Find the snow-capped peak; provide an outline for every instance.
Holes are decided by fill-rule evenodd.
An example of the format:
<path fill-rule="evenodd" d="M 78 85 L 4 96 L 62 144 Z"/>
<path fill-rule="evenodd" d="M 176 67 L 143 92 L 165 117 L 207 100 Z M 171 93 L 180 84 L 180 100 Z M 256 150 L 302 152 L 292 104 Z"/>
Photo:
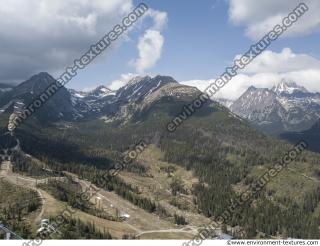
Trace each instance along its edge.
<path fill-rule="evenodd" d="M 303 87 L 292 81 L 288 81 L 282 80 L 281 82 L 275 85 L 272 89 L 250 87 L 228 108 L 234 113 L 247 119 L 254 124 L 265 131 L 277 134 L 284 131 L 298 131 L 305 130 L 311 127 L 320 116 L 320 93 L 313 93 L 309 92 Z"/>
<path fill-rule="evenodd" d="M 115 93 L 115 92 L 106 87 L 102 85 L 103 86 L 100 86 L 88 93 L 88 95 L 97 97 L 101 98 L 107 96 L 116 94 Z"/>
<path fill-rule="evenodd" d="M 87 92 L 77 91 L 73 89 L 69 89 L 70 94 L 74 97 L 79 98 L 83 98 L 87 96 L 87 93 L 85 93 Z"/>
<path fill-rule="evenodd" d="M 272 90 L 278 95 L 282 94 L 283 93 L 287 94 L 291 94 L 298 91 L 303 92 L 309 92 L 302 86 L 297 85 L 294 81 L 290 81 L 282 80 L 282 81 L 273 87 Z"/>

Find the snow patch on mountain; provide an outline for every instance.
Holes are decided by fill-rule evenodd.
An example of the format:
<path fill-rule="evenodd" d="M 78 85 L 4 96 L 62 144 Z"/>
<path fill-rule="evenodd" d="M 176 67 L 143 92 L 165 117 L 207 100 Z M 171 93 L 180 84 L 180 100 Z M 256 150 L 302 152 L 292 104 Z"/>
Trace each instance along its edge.
<path fill-rule="evenodd" d="M 295 92 L 302 92 L 307 93 L 308 91 L 302 86 L 297 85 L 294 81 L 289 81 L 283 80 L 271 89 L 278 95 L 280 95 L 284 93 L 289 94 L 291 94 Z"/>
<path fill-rule="evenodd" d="M 240 116 L 247 119 L 258 126 L 262 126 L 263 130 L 267 128 L 267 131 L 281 132 L 282 131 L 298 131 L 307 129 L 316 122 L 320 115 L 320 93 L 310 93 L 303 87 L 292 81 L 285 81 L 283 80 L 271 89 L 263 88 L 256 88 L 251 86 L 235 101 L 231 105 L 225 104 L 231 111 Z"/>

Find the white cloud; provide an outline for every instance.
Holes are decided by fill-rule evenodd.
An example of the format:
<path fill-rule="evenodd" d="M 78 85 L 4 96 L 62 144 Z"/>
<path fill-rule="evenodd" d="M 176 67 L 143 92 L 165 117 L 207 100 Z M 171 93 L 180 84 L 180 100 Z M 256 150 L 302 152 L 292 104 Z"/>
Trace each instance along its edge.
<path fill-rule="evenodd" d="M 133 78 L 139 75 L 137 74 L 129 73 L 127 74 L 122 74 L 119 79 L 115 80 L 110 83 L 110 85 L 108 85 L 108 88 L 112 90 L 117 90 L 125 85 Z"/>
<path fill-rule="evenodd" d="M 271 88 L 283 79 L 296 81 L 294 82 L 305 87 L 310 91 L 315 92 L 320 92 L 320 60 L 313 57 L 307 54 L 297 54 L 288 48 L 284 48 L 281 52 L 265 51 L 248 65 L 246 69 L 240 74 L 236 76 L 217 93 L 215 97 L 220 97 L 230 99 L 237 99 L 248 87 L 252 85 L 259 88 Z M 180 83 L 188 85 L 194 86 L 203 91 L 209 84 L 214 82 L 214 79 L 210 80 L 201 80 L 185 81 Z"/>
<path fill-rule="evenodd" d="M 53 1 L 39 0 L 0 0 L 0 44 L 1 42 L 0 51 L 1 55 L 0 62 L 1 69 L 0 74 L 0 81 L 11 81 L 24 79 L 33 74 L 40 71 L 46 71 L 53 72 L 61 69 L 68 65 L 76 58 L 86 51 L 93 42 L 97 41 L 109 30 L 116 24 L 133 8 L 132 0 L 110 0 L 106 1 L 102 0 L 57 0 Z"/>
<path fill-rule="evenodd" d="M 290 48 L 285 48 L 279 53 L 268 50 L 263 52 L 250 63 L 243 71 L 245 73 L 271 73 L 269 72 L 277 73 L 281 73 L 309 69 L 320 69 L 320 60 L 317 59 L 309 55 L 305 54 L 297 54 L 293 52 Z M 235 57 L 239 59 L 239 55 Z"/>
<path fill-rule="evenodd" d="M 237 25 L 242 25 L 246 26 L 246 35 L 255 40 L 262 38 L 267 33 L 277 24 L 281 23 L 282 19 L 288 15 L 293 9 L 302 2 L 299 0 L 258 0 L 260 1 L 252 0 L 229 0 L 229 18 L 231 22 Z M 283 34 L 283 36 L 294 36 L 310 34 L 310 33 L 320 31 L 320 17 L 319 13 L 320 7 L 320 1 L 316 0 L 305 0 L 304 3 L 308 5 L 309 9 L 302 17 Z"/>
<path fill-rule="evenodd" d="M 153 26 L 149 29 L 145 31 L 144 35 L 140 38 L 137 46 L 139 53 L 139 58 L 138 58 L 132 62 L 134 66 L 137 73 L 142 74 L 148 69 L 156 65 L 156 64 L 161 57 L 164 42 L 164 38 L 161 33 L 161 32 L 165 25 L 167 21 L 167 13 L 163 12 L 156 11 L 151 9 L 148 14 L 152 18 L 154 22 Z"/>
<path fill-rule="evenodd" d="M 0 0 L 0 44 L 1 42 L 0 51 L 1 55 L 0 60 L 0 82 L 19 82 L 40 71 L 57 72 L 70 65 L 74 59 L 79 57 L 88 49 L 90 45 L 97 41 L 117 24 L 135 7 L 132 0 L 57 0 L 53 1 L 39 0 Z M 167 14 L 150 8 L 137 24 L 139 28 L 143 28 L 143 25 L 139 25 L 147 19 L 151 19 L 153 23 L 151 28 L 145 31 L 143 37 L 139 39 L 138 50 L 139 48 L 139 57 L 136 62 L 136 71 L 142 71 L 155 65 L 160 58 L 164 39 L 160 33 L 164 26 L 167 20 Z M 114 47 L 121 45 L 118 40 Z"/>
<path fill-rule="evenodd" d="M 152 29 L 160 31 L 164 28 L 168 20 L 166 12 L 157 11 L 157 10 L 150 9 L 150 12 L 149 10 L 148 15 L 154 20 L 154 24 L 152 28 Z"/>
<path fill-rule="evenodd" d="M 86 87 L 81 89 L 82 92 L 90 92 L 97 88 L 97 87 L 101 85 L 91 85 L 93 86 Z"/>
<path fill-rule="evenodd" d="M 147 30 L 143 36 L 139 40 L 138 47 L 139 53 L 139 57 L 134 63 L 137 73 L 142 74 L 143 74 L 145 70 L 154 66 L 161 57 L 163 42 L 164 44 L 164 39 L 160 32 L 155 30 Z"/>

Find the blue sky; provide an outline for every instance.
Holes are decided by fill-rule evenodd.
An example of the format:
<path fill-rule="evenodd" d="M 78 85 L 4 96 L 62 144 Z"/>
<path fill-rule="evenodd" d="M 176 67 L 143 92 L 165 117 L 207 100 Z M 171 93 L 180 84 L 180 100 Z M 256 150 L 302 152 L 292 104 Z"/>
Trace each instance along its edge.
<path fill-rule="evenodd" d="M 173 77 L 177 80 L 204 79 L 209 79 L 215 76 L 222 71 L 227 64 L 238 54 L 245 50 L 253 42 L 243 36 L 243 28 L 232 25 L 228 20 L 228 6 L 226 2 L 222 1 L 203 0 L 201 1 L 185 1 L 181 0 L 173 1 L 165 0 L 163 1 L 144 1 L 148 6 L 158 10 L 167 12 L 168 16 L 168 23 L 164 29 L 163 34 L 165 41 L 163 48 L 162 56 L 156 66 L 146 71 L 145 73 L 169 75 Z M 88 66 L 84 72 L 72 81 L 69 86 L 78 88 L 89 87 L 93 84 L 105 84 L 119 78 L 122 73 L 135 73 L 134 68 L 129 65 L 129 61 L 138 55 L 136 47 L 139 36 L 143 30 L 137 32 L 130 33 L 131 41 L 123 43 L 116 51 L 112 52 L 107 51 L 108 55 L 104 62 Z"/>
<path fill-rule="evenodd" d="M 201 89 L 224 71 L 225 67 L 231 64 L 236 55 L 242 54 L 256 41 L 266 33 L 295 7 L 300 1 L 296 0 L 147 0 L 145 2 L 149 7 L 148 15 L 129 31 L 125 39 L 117 40 L 113 48 L 109 49 L 94 62 L 81 71 L 67 86 L 76 89 L 93 88 L 101 84 L 116 87 L 122 85 L 132 74 L 141 73 L 153 75 L 159 74 L 172 76 L 177 80 Z M 116 24 L 140 2 L 135 0 L 110 0 L 106 1 L 66 0 L 46 1 L 41 4 L 36 0 L 12 0 L 6 3 L 6 8 L 0 9 L 0 37 L 2 57 L 0 59 L 0 82 L 21 82 L 36 73 L 46 71 L 57 77 L 64 71 L 64 67 L 72 64 L 74 59 L 79 58 L 91 45 L 95 43 Z M 310 10 L 281 38 L 277 40 L 269 47 L 267 52 L 260 57 L 232 83 L 233 87 L 228 87 L 222 91 L 223 97 L 234 97 L 251 84 L 269 87 L 283 79 L 295 80 L 313 91 L 320 91 L 320 50 L 319 46 L 320 16 L 320 0 L 305 0 Z M 149 30 L 157 31 L 157 35 L 152 37 L 151 41 L 158 45 L 154 50 L 160 52 L 158 56 L 147 52 L 142 60 L 151 60 L 156 57 L 148 66 L 138 69 L 136 63 L 144 49 L 139 48 Z M 161 28 L 154 27 L 161 22 Z M 158 16 L 166 17 L 159 21 Z M 159 46 L 159 40 L 164 41 Z"/>
<path fill-rule="evenodd" d="M 254 41 L 245 36 L 245 27 L 235 25 L 229 20 L 228 11 L 228 3 L 223 0 L 216 0 L 186 1 L 180 0 L 172 1 L 168 0 L 156 1 L 144 1 L 151 8 L 167 12 L 168 18 L 168 22 L 163 32 L 165 40 L 161 58 L 157 64 L 152 68 L 147 70 L 145 73 L 169 75 L 180 81 L 199 79 L 207 80 L 218 76 L 232 61 L 235 55 L 245 52 Z M 108 57 L 102 62 L 90 65 L 69 84 L 70 87 L 80 88 L 91 87 L 100 84 L 107 84 L 111 81 L 118 79 L 121 74 L 135 72 L 133 67 L 129 65 L 129 61 L 138 55 L 136 47 L 139 36 L 145 30 L 136 30 L 129 34 L 131 41 L 122 43 L 115 51 L 106 51 Z M 285 47 L 289 47 L 296 53 L 305 53 L 320 59 L 320 51 L 319 44 L 320 38 L 318 32 L 313 34 L 301 37 L 295 37 L 283 38 L 274 42 L 270 47 L 271 50 L 279 52 Z"/>

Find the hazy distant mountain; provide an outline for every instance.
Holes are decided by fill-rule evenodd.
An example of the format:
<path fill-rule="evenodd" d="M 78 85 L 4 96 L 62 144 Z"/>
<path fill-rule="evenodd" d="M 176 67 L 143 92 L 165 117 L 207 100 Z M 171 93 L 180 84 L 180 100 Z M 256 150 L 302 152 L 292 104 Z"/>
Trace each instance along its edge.
<path fill-rule="evenodd" d="M 215 100 L 224 106 L 228 108 L 230 108 L 230 107 L 233 103 L 235 101 L 223 98 L 219 98 L 215 99 Z"/>
<path fill-rule="evenodd" d="M 229 106 L 231 111 L 240 116 L 247 119 L 252 123 L 261 129 L 266 132 L 277 134 L 286 131 L 301 131 L 309 128 L 320 118 L 320 93 L 309 93 L 304 87 L 300 86 L 293 82 L 282 81 L 271 89 L 250 87 L 235 101 Z"/>
<path fill-rule="evenodd" d="M 5 93 L 11 90 L 12 90 L 13 86 L 12 85 L 0 83 L 0 97 Z"/>
<path fill-rule="evenodd" d="M 0 83 L 0 92 L 4 92 L 9 91 L 15 86 L 8 84 L 4 83 Z"/>
<path fill-rule="evenodd" d="M 294 81 L 288 81 L 282 80 L 282 81 L 273 87 L 272 90 L 273 91 L 278 95 L 288 95 L 301 92 L 302 93 L 308 93 L 308 91 L 302 86 L 297 85 Z"/>

